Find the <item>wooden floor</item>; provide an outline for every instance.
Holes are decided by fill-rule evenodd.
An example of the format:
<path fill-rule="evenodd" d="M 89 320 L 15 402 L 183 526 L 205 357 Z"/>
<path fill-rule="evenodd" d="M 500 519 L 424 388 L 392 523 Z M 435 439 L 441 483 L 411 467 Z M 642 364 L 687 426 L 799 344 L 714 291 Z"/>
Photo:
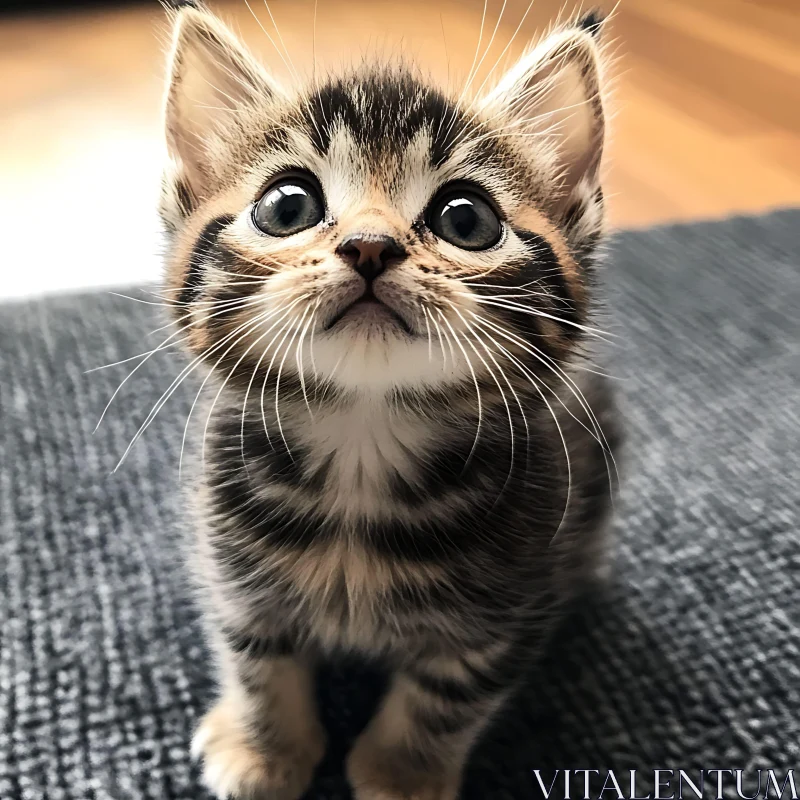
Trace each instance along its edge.
<path fill-rule="evenodd" d="M 619 226 L 640 226 L 664 221 L 714 217 L 800 203 L 800 0 L 621 0 L 610 26 L 618 54 L 608 184 L 613 222 Z M 112 264 L 95 258 L 93 270 L 111 270 L 152 254 L 153 204 L 161 146 L 159 124 L 165 20 L 159 5 L 155 2 L 113 10 L 25 17 L 0 17 L 0 212 L 5 225 L 31 253 L 44 241 L 60 241 L 69 252 L 81 230 L 92 230 L 91 252 L 95 255 L 125 246 Z M 357 59 L 365 52 L 401 51 L 415 56 L 438 77 L 457 86 L 472 63 L 484 0 L 317 0 L 316 51 L 318 68 Z M 261 26 L 276 39 L 264 0 L 230 2 L 210 2 L 232 24 L 281 77 L 289 74 Z M 270 7 L 292 60 L 300 71 L 311 71 L 314 0 L 272 0 Z M 481 72 L 485 75 L 503 52 L 525 12 L 527 0 L 509 0 Z M 536 0 L 506 55 L 505 62 L 558 13 L 562 0 Z M 487 32 L 493 28 L 503 0 L 488 0 Z M 49 268 L 58 256 L 57 251 L 47 250 Z M 612 1 L 595 3 L 609 10 Z"/>

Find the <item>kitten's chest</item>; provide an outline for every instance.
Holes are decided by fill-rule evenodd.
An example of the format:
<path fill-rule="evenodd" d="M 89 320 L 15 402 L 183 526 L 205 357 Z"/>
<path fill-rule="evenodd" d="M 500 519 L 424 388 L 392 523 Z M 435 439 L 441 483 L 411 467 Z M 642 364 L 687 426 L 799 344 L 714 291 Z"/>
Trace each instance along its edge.
<path fill-rule="evenodd" d="M 379 557 L 375 553 L 352 542 L 337 541 L 319 544 L 286 556 L 280 566 L 282 585 L 280 602 L 285 603 L 287 612 L 303 620 L 302 625 L 310 640 L 327 651 L 341 648 L 374 652 L 392 647 L 397 635 L 404 631 L 407 639 L 410 630 L 406 630 L 413 616 L 416 629 L 420 626 L 404 600 L 409 592 L 424 593 L 449 581 L 447 571 L 442 565 L 426 564 L 410 564 Z"/>
<path fill-rule="evenodd" d="M 381 404 L 367 402 L 310 417 L 295 434 L 307 461 L 308 474 L 325 473 L 312 492 L 305 490 L 299 504 L 312 503 L 314 524 L 323 525 L 316 535 L 308 536 L 308 546 L 283 552 L 279 568 L 288 609 L 306 609 L 304 616 L 312 638 L 325 648 L 343 647 L 375 651 L 391 645 L 402 624 L 407 593 L 424 592 L 448 579 L 445 564 L 406 559 L 380 546 L 396 523 L 427 515 L 426 506 L 421 503 L 410 510 L 408 503 L 397 491 L 397 484 L 414 485 L 420 480 L 419 463 L 437 436 L 436 428 L 427 421 Z M 388 618 L 394 619 L 393 627 L 385 625 Z"/>
<path fill-rule="evenodd" d="M 322 477 L 316 482 L 320 489 L 317 499 L 330 513 L 340 514 L 346 519 L 384 519 L 397 511 L 397 483 L 417 482 L 419 474 L 419 462 L 435 439 L 436 431 L 429 421 L 375 402 L 366 402 L 316 415 L 299 429 L 297 435 L 308 460 L 307 470 Z"/>

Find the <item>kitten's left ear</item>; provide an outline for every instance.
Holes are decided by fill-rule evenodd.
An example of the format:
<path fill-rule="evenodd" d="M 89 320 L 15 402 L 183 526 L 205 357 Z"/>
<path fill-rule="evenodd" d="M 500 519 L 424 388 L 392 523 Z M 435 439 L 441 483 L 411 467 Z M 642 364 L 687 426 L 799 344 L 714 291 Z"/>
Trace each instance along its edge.
<path fill-rule="evenodd" d="M 597 12 L 592 12 L 573 23 L 556 31 L 527 53 L 506 73 L 487 99 L 487 105 L 504 112 L 514 132 L 537 135 L 553 145 L 557 172 L 561 177 L 561 192 L 553 201 L 553 209 L 558 217 L 569 214 L 576 201 L 575 195 L 580 184 L 585 190 L 596 187 L 605 136 L 605 126 L 602 93 L 602 57 L 598 43 L 604 18 Z"/>
<path fill-rule="evenodd" d="M 170 58 L 165 120 L 167 142 L 170 153 L 179 163 L 181 176 L 193 195 L 200 198 L 213 191 L 215 150 L 225 139 L 225 130 L 235 122 L 236 115 L 248 106 L 267 100 L 277 92 L 277 86 L 265 70 L 246 50 L 224 24 L 210 13 L 193 4 L 182 7 L 175 13 L 173 41 Z"/>

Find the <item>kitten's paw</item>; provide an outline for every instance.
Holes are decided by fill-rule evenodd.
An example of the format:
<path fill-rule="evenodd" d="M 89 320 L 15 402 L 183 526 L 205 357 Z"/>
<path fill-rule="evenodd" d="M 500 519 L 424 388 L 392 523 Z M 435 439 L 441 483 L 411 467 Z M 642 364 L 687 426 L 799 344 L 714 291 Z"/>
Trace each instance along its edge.
<path fill-rule="evenodd" d="M 460 781 L 459 774 L 445 768 L 424 770 L 412 761 L 408 752 L 400 749 L 379 749 L 365 738 L 357 742 L 347 762 L 347 772 L 355 800 L 457 800 Z"/>
<path fill-rule="evenodd" d="M 273 752 L 268 745 L 252 741 L 240 723 L 233 708 L 222 700 L 205 716 L 192 741 L 192 756 L 203 761 L 203 778 L 208 788 L 221 800 L 230 798 L 246 800 L 297 800 L 306 790 L 311 782 L 314 770 L 324 754 L 324 740 L 321 732 L 313 741 L 283 747 Z"/>

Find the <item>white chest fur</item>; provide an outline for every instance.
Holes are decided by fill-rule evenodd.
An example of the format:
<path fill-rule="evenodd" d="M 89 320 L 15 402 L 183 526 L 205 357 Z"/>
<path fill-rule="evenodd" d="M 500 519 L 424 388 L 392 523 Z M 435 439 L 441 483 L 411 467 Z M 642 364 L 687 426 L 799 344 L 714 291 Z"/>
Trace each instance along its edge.
<path fill-rule="evenodd" d="M 327 462 L 329 466 L 324 493 L 325 505 L 346 517 L 383 518 L 392 513 L 391 484 L 398 475 L 414 481 L 416 457 L 429 445 L 435 435 L 432 423 L 419 415 L 392 405 L 382 397 L 366 396 L 344 406 L 318 412 L 296 428 L 296 434 L 315 465 Z"/>

